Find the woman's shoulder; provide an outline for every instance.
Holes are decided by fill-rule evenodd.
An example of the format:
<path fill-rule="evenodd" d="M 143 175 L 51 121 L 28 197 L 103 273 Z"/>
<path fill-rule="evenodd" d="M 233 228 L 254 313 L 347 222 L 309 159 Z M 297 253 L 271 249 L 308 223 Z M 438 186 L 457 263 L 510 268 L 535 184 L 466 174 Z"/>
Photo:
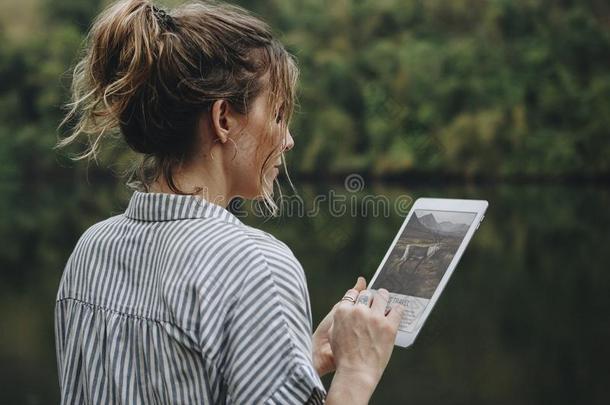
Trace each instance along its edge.
<path fill-rule="evenodd" d="M 82 247 L 87 244 L 102 239 L 115 237 L 117 233 L 117 225 L 125 221 L 124 215 L 120 214 L 119 215 L 115 215 L 92 224 L 87 227 L 80 236 L 76 244 L 75 250 Z"/>
<path fill-rule="evenodd" d="M 288 245 L 268 232 L 242 223 L 217 224 L 220 230 L 219 234 L 209 238 L 204 238 L 206 243 L 196 243 L 191 246 L 189 256 L 192 263 L 198 263 L 195 268 L 185 266 L 183 271 L 191 274 L 197 286 L 207 286 L 211 283 L 218 286 L 242 285 L 260 277 L 266 286 L 281 284 L 290 284 L 290 290 L 306 290 L 306 281 L 303 267 Z M 214 289 L 220 291 L 224 289 Z"/>
<path fill-rule="evenodd" d="M 286 243 L 280 240 L 270 233 L 258 228 L 252 227 L 253 226 L 243 225 L 243 231 L 247 237 L 256 243 L 272 246 L 276 247 L 277 249 L 292 253 L 292 251 Z"/>
<path fill-rule="evenodd" d="M 178 245 L 189 246 L 197 251 L 221 254 L 226 254 L 226 249 L 254 250 L 266 257 L 281 257 L 287 260 L 298 262 L 291 249 L 287 244 L 268 232 L 245 224 L 241 222 L 235 223 L 224 221 L 218 218 L 199 218 L 183 221 L 173 227 L 180 228 L 178 232 L 172 231 L 164 232 L 168 238 L 173 239 L 167 244 L 174 247 Z M 77 243 L 77 247 L 92 242 L 98 242 L 103 239 L 114 239 L 122 237 L 135 238 L 141 232 L 155 231 L 145 226 L 135 225 L 133 221 L 121 214 L 110 217 L 89 226 L 81 235 Z M 221 241 L 217 251 L 205 248 Z M 127 228 L 135 228 L 129 232 Z M 186 254 L 190 249 L 185 249 Z M 156 224 L 151 222 L 149 226 Z M 161 223 L 155 223 L 162 227 Z M 169 226 L 169 222 L 164 223 Z"/>
<path fill-rule="evenodd" d="M 291 260 L 298 262 L 291 249 L 287 244 L 270 233 L 258 228 L 239 222 L 229 222 L 216 218 L 203 218 L 191 222 L 190 227 L 197 230 L 191 234 L 192 241 L 204 247 L 203 245 L 209 244 L 214 240 L 226 239 L 224 243 L 224 249 L 234 248 L 238 247 L 242 250 L 254 250 L 266 257 L 282 256 Z M 208 226 L 202 226 L 205 221 Z M 201 237 L 207 235 L 208 237 Z"/>
<path fill-rule="evenodd" d="M 300 269 L 301 265 L 299 261 L 294 254 L 291 248 L 285 243 L 270 233 L 263 230 L 246 225 L 244 227 L 244 231 L 250 241 L 255 244 L 266 259 L 274 261 L 280 260 L 284 262 Z"/>

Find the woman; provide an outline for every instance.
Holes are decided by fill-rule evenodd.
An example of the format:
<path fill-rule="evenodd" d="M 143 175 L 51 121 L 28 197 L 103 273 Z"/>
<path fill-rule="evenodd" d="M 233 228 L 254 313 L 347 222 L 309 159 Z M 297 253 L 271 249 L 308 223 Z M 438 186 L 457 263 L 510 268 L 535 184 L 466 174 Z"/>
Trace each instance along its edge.
<path fill-rule="evenodd" d="M 65 268 L 55 305 L 56 341 L 62 403 L 141 403 L 145 404 L 252 403 L 294 404 L 299 403 L 356 404 L 367 403 L 389 360 L 402 310 L 401 306 L 386 312 L 387 290 L 368 297 L 372 305 L 355 304 L 360 293 L 370 295 L 362 278 L 331 311 L 312 336 L 309 298 L 303 268 L 287 246 L 269 234 L 246 225 L 225 209 L 231 198 L 263 199 L 273 211 L 276 207 L 271 198 L 274 181 L 285 152 L 295 145 L 287 127 L 293 107 L 297 69 L 291 57 L 263 23 L 237 7 L 196 2 L 165 12 L 147 1 L 135 0 L 113 4 L 97 18 L 89 35 L 85 54 L 74 70 L 72 108 L 64 122 L 75 123 L 73 133 L 58 144 L 61 148 L 87 136 L 91 143 L 81 158 L 95 157 L 99 141 L 107 134 L 119 130 L 128 145 L 142 157 L 135 173 L 137 187 L 125 212 L 94 225 L 82 235 Z M 318 376 L 336 371 L 327 394 Z"/>

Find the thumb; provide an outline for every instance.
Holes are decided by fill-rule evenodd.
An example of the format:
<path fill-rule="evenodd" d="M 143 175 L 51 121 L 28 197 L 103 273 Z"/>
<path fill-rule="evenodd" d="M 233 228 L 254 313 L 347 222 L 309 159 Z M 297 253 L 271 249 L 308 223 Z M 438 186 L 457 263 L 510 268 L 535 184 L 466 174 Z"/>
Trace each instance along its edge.
<path fill-rule="evenodd" d="M 366 289 L 366 281 L 364 277 L 360 276 L 359 276 L 355 285 L 353 288 L 359 291 L 359 292 Z"/>

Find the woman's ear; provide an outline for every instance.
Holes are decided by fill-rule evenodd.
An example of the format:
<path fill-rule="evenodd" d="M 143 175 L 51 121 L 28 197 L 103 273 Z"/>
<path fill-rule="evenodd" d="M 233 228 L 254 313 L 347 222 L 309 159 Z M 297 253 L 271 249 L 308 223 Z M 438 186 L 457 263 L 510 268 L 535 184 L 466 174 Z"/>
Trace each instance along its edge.
<path fill-rule="evenodd" d="M 227 100 L 216 100 L 213 104 L 211 110 L 211 122 L 214 133 L 214 139 L 218 138 L 223 143 L 225 143 L 229 137 L 229 134 L 234 130 L 237 123 L 237 119 L 236 114 L 230 104 Z"/>

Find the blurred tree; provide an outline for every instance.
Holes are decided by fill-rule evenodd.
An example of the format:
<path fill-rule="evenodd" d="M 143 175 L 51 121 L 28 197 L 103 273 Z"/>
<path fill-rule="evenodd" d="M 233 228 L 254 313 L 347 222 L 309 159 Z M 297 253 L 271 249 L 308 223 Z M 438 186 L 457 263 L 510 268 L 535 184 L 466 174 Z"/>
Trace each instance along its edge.
<path fill-rule="evenodd" d="M 448 173 L 459 176 L 607 176 L 610 172 L 610 52 L 609 7 L 603 1 L 552 1 L 532 0 L 512 1 L 458 0 L 452 1 L 342 0 L 329 3 L 321 0 L 287 1 L 246 0 L 238 2 L 269 22 L 298 59 L 302 72 L 300 84 L 300 107 L 293 126 L 297 146 L 289 155 L 293 170 L 297 174 L 368 172 L 381 176 L 411 172 Z M 14 157 L 14 166 L 5 173 L 52 173 L 56 158 L 50 147 L 55 141 L 62 103 L 68 101 L 69 72 L 79 54 L 78 49 L 93 18 L 108 1 L 96 0 L 30 0 L 27 6 L 41 15 L 30 19 L 42 21 L 44 29 L 31 30 L 26 39 L 14 40 L 11 29 L 0 31 L 0 115 L 3 125 L 2 147 Z M 18 26 L 21 22 L 2 19 L 0 26 Z M 0 9 L 14 10 L 14 1 L 1 5 Z M 118 161 L 130 159 L 122 147 Z M 35 166 L 22 166 L 36 154 Z"/>

